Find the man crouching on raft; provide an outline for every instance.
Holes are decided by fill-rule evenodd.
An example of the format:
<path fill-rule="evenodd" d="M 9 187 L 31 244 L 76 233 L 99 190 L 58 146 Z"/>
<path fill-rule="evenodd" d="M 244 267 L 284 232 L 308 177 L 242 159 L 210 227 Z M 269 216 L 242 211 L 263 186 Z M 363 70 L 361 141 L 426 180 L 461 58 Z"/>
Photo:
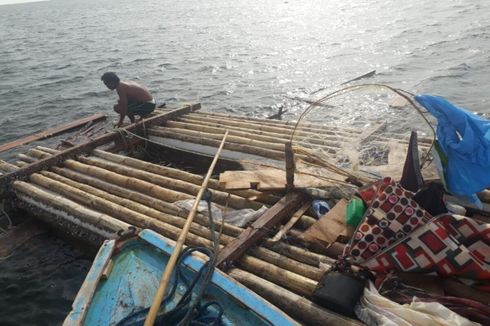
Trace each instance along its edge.
<path fill-rule="evenodd" d="M 146 88 L 133 81 L 121 81 L 115 73 L 111 72 L 105 72 L 101 78 L 105 85 L 111 90 L 116 90 L 119 96 L 119 101 L 114 107 L 115 112 L 119 113 L 120 117 L 116 127 L 121 127 L 125 117 L 127 115 L 133 124 L 135 121 L 135 114 L 141 118 L 145 117 L 154 111 L 156 104 L 153 98 Z"/>

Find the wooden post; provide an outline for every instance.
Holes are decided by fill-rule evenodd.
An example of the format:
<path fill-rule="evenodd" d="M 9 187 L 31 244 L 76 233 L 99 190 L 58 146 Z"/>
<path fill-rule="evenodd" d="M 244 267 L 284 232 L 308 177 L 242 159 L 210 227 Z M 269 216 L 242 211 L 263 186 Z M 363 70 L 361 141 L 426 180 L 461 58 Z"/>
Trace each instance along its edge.
<path fill-rule="evenodd" d="M 217 265 L 220 269 L 225 270 L 229 268 L 233 262 L 241 257 L 248 249 L 266 236 L 271 228 L 273 227 L 289 216 L 294 212 L 302 205 L 306 198 L 303 193 L 296 192 L 292 192 L 286 194 L 283 198 L 261 215 L 251 226 L 246 229 L 235 239 L 221 250 L 218 256 Z"/>
<path fill-rule="evenodd" d="M 287 191 L 289 191 L 293 190 L 294 186 L 294 174 L 295 170 L 294 153 L 292 149 L 292 142 L 287 142 L 285 145 L 285 157 L 286 183 L 286 187 Z"/>

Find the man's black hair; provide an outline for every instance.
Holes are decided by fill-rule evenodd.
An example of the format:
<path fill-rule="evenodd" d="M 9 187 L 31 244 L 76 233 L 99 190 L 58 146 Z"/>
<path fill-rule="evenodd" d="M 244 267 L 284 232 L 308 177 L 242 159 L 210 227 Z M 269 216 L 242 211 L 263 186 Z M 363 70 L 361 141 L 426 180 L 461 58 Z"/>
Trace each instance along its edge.
<path fill-rule="evenodd" d="M 113 72 L 107 72 L 102 75 L 101 80 L 105 82 L 105 83 L 109 83 L 117 86 L 119 84 L 120 80 L 118 76 Z"/>

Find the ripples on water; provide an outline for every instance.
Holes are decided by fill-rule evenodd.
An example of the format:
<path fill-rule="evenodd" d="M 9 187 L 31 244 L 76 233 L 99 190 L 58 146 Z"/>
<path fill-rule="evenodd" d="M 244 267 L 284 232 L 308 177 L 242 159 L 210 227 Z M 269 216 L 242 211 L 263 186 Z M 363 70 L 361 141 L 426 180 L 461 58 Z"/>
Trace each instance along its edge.
<path fill-rule="evenodd" d="M 0 7 L 0 143 L 99 111 L 108 111 L 116 97 L 100 81 L 101 74 L 108 70 L 117 71 L 122 78 L 138 80 L 147 86 L 160 101 L 201 101 L 205 110 L 236 113 L 251 116 L 268 116 L 281 104 L 290 110 L 286 118 L 295 118 L 304 107 L 284 96 L 304 96 L 322 87 L 334 88 L 338 84 L 374 69 L 379 74 L 368 82 L 382 82 L 411 91 L 438 94 L 474 111 L 490 113 L 488 89 L 490 37 L 490 2 L 486 0 L 462 0 L 437 2 L 425 0 L 402 1 L 350 0 L 337 1 L 303 0 L 272 1 L 220 0 L 211 1 L 125 0 L 61 0 Z M 333 119 L 341 122 L 354 123 L 368 119 L 390 119 L 403 129 L 413 124 L 414 116 L 368 105 L 358 106 L 348 98 L 342 108 L 332 112 Z M 19 301 L 33 306 L 63 297 L 57 289 L 64 281 L 51 290 L 19 295 Z M 43 269 L 49 267 L 50 259 L 63 258 L 70 248 L 57 242 L 51 258 L 50 250 L 37 253 L 49 262 L 32 271 L 31 278 L 44 276 Z M 24 272 L 13 269 L 2 277 L 24 277 Z M 79 271 L 77 282 L 71 282 L 71 292 L 76 291 L 84 271 Z M 26 248 L 26 256 L 18 255 L 20 265 L 33 253 Z M 16 291 L 23 291 L 24 285 L 17 285 Z M 45 303 L 55 308 L 58 302 Z"/>

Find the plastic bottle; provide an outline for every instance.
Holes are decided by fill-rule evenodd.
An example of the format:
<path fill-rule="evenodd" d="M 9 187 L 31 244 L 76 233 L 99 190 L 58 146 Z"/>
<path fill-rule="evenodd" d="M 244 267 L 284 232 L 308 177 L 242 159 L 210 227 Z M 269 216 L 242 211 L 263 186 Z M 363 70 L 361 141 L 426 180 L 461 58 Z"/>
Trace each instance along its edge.
<path fill-rule="evenodd" d="M 364 215 L 366 208 L 363 201 L 358 198 L 354 198 L 349 201 L 347 206 L 346 209 L 346 224 L 355 227 L 361 222 L 362 218 Z"/>

